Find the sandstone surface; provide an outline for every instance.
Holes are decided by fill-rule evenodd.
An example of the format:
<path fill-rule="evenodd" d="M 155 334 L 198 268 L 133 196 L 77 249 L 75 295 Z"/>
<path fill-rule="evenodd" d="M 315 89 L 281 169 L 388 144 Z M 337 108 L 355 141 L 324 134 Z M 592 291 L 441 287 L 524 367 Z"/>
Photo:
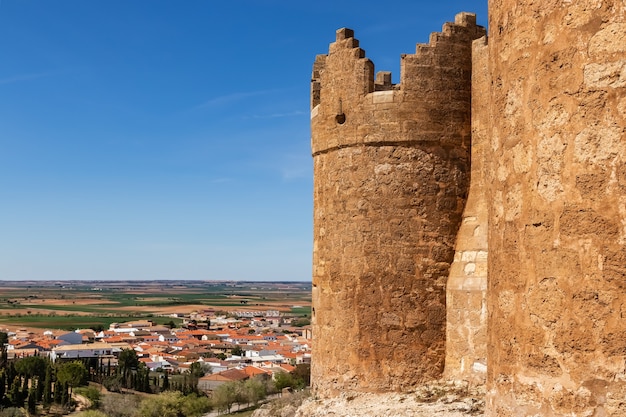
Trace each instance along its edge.
<path fill-rule="evenodd" d="M 626 119 L 619 106 L 626 96 L 624 64 L 626 59 L 626 2 L 593 0 L 549 2 L 527 2 L 490 0 L 489 74 L 493 87 L 476 98 L 487 97 L 491 103 L 490 132 L 490 216 L 488 309 L 489 313 L 488 416 L 626 416 L 626 319 L 626 245 Z"/>
<path fill-rule="evenodd" d="M 402 56 L 401 84 L 392 86 L 390 73 L 380 73 L 374 78 L 374 64 L 368 60 L 351 30 L 341 28 L 327 55 L 318 56 L 314 66 L 312 88 L 312 142 L 314 161 L 314 197 L 313 356 L 312 377 L 315 390 L 319 396 L 333 396 L 346 391 L 380 392 L 409 389 L 419 382 L 440 378 L 445 360 L 446 284 L 458 230 L 469 187 L 471 42 L 484 34 L 484 29 L 476 25 L 474 15 L 459 14 L 455 23 L 446 23 L 441 33 L 432 34 L 430 44 L 418 45 L 416 54 Z"/>
<path fill-rule="evenodd" d="M 384 408 L 387 395 L 405 405 L 409 391 L 442 375 L 454 380 L 487 381 L 486 416 L 626 417 L 626 2 L 612 0 L 548 1 L 489 0 L 489 37 L 475 23 L 475 16 L 463 12 L 411 55 L 402 56 L 400 84 L 392 84 L 390 73 L 377 73 L 349 29 L 340 30 L 327 55 L 318 56 L 313 68 L 311 121 L 314 164 L 313 383 L 319 411 L 311 404 L 310 415 L 400 415 Z M 367 413 L 368 400 L 382 406 L 371 413 Z"/>

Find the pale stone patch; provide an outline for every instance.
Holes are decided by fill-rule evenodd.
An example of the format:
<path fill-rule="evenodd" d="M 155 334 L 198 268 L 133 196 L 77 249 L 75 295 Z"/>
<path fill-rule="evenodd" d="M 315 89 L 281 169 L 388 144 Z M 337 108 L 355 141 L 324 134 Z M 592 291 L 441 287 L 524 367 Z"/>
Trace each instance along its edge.
<path fill-rule="evenodd" d="M 541 140 L 540 141 L 537 148 L 537 157 L 544 162 L 549 162 L 549 167 L 554 170 L 560 170 L 562 158 L 561 158 L 566 147 L 566 143 L 559 134 L 550 137 L 546 137 Z"/>
<path fill-rule="evenodd" d="M 589 88 L 620 88 L 626 86 L 626 59 L 614 62 L 606 63 L 593 63 L 584 66 L 584 83 Z"/>
<path fill-rule="evenodd" d="M 624 98 L 619 99 L 617 103 L 617 110 L 619 114 L 622 118 L 626 119 L 626 97 L 622 97 Z"/>
<path fill-rule="evenodd" d="M 513 168 L 516 173 L 524 173 L 529 171 L 532 165 L 533 155 L 533 151 L 531 147 L 526 147 L 520 143 L 513 148 Z"/>
<path fill-rule="evenodd" d="M 509 174 L 509 169 L 507 165 L 503 164 L 498 167 L 497 172 L 497 177 L 499 181 L 503 182 L 508 178 Z"/>
<path fill-rule="evenodd" d="M 515 184 L 512 188 L 506 195 L 505 221 L 512 221 L 516 219 L 520 216 L 522 208 L 522 192 L 520 184 Z"/>
<path fill-rule="evenodd" d="M 608 25 L 596 33 L 591 39 L 589 43 L 589 54 L 596 57 L 603 58 L 608 54 L 618 53 L 622 53 L 626 52 L 626 42 L 624 41 L 626 38 L 626 23 L 620 23 L 616 22 Z M 615 40 L 623 40 L 620 42 Z"/>
<path fill-rule="evenodd" d="M 477 252 L 475 251 L 464 251 L 463 253 L 462 251 L 461 261 L 466 262 L 474 262 L 476 259 Z"/>
<path fill-rule="evenodd" d="M 492 206 L 494 209 L 494 216 L 493 218 L 494 224 L 498 224 L 500 220 L 500 219 L 504 217 L 504 205 L 503 200 L 504 200 L 502 191 L 501 190 L 497 190 L 494 196 L 494 203 Z"/>
<path fill-rule="evenodd" d="M 316 105 L 311 111 L 310 118 L 312 119 L 316 117 L 318 115 L 319 111 L 319 105 Z"/>
<path fill-rule="evenodd" d="M 372 97 L 373 101 L 374 104 L 381 103 L 390 103 L 394 101 L 394 91 L 378 91 L 380 92 L 376 92 L 372 93 Z"/>
<path fill-rule="evenodd" d="M 508 92 L 504 112 L 504 116 L 510 116 L 510 119 L 504 118 L 508 120 L 517 120 L 517 117 L 511 117 L 518 114 L 520 110 L 522 105 L 522 101 L 519 94 L 513 89 Z"/>
<path fill-rule="evenodd" d="M 541 175 L 538 180 L 537 191 L 540 196 L 547 201 L 551 202 L 556 200 L 563 193 L 564 189 L 559 175 L 549 175 Z"/>
<path fill-rule="evenodd" d="M 388 312 L 384 312 L 380 320 L 381 325 L 386 326 L 399 326 L 403 323 L 402 322 L 401 318 L 397 315 L 393 313 Z"/>
<path fill-rule="evenodd" d="M 513 292 L 509 290 L 503 290 L 498 295 L 498 306 L 501 311 L 508 317 L 513 313 L 515 305 L 514 304 L 514 300 L 515 298 Z"/>
<path fill-rule="evenodd" d="M 546 26 L 543 41 L 544 44 L 549 44 L 553 43 L 556 37 L 556 29 L 554 25 L 548 25 L 550 26 Z M 570 1 L 572 0 L 567 0 Z"/>
<path fill-rule="evenodd" d="M 623 153 L 623 146 L 621 143 L 622 129 L 614 124 L 613 126 L 603 127 L 592 126 L 581 131 L 576 137 L 574 143 L 574 157 L 579 161 L 597 164 L 604 163 L 609 159 L 615 158 L 619 154 Z"/>
<path fill-rule="evenodd" d="M 622 227 L 622 231 L 619 238 L 618 242 L 623 245 L 626 244 L 626 196 L 621 196 L 623 197 L 620 197 L 618 209 L 620 214 Z"/>
<path fill-rule="evenodd" d="M 380 175 L 384 175 L 388 174 L 393 170 L 393 166 L 390 164 L 379 164 L 375 166 L 374 170 L 375 174 Z"/>
<path fill-rule="evenodd" d="M 468 263 L 464 266 L 464 271 L 465 275 L 472 275 L 476 270 L 476 264 L 472 262 Z"/>
<path fill-rule="evenodd" d="M 562 105 L 558 103 L 549 106 L 547 110 L 541 116 L 543 116 L 537 126 L 539 130 L 544 131 L 551 129 L 556 127 L 563 126 L 569 121 L 570 117 L 569 113 L 563 109 Z"/>

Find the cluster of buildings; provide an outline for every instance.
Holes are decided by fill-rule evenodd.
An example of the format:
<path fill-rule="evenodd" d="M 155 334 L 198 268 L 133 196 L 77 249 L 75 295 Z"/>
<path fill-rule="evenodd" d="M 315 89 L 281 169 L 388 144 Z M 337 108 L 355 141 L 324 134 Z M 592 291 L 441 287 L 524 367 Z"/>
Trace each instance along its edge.
<path fill-rule="evenodd" d="M 97 332 L 90 329 L 77 330 L 72 332 L 48 331 L 39 334 L 23 329 L 9 333 L 7 352 L 10 359 L 35 355 L 47 356 L 53 361 L 92 358 L 98 358 L 115 367 L 119 353 L 125 349 L 133 349 L 139 358 L 150 370 L 172 373 L 187 373 L 195 362 L 200 362 L 208 372 L 199 382 L 199 389 L 210 390 L 225 382 L 242 380 L 258 375 L 272 376 L 277 372 L 292 372 L 297 364 L 310 363 L 311 355 L 310 327 L 298 328 L 288 326 L 277 328 L 274 323 L 276 318 L 272 314 L 269 321 L 266 317 L 212 317 L 210 322 L 186 318 L 182 327 L 174 329 L 145 320 L 111 324 L 108 330 Z"/>

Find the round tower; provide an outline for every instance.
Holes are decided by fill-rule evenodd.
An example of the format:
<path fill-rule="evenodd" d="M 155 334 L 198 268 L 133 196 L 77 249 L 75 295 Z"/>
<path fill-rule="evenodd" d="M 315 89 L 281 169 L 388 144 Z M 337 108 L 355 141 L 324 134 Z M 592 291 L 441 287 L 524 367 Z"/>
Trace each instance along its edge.
<path fill-rule="evenodd" d="M 461 13 L 453 23 L 446 23 L 441 33 L 432 33 L 429 44 L 419 44 L 415 54 L 401 56 L 401 84 L 393 85 L 389 72 L 374 73 L 374 67 L 349 29 L 340 29 L 327 54 L 318 56 L 313 69 L 311 118 L 314 165 L 313 342 L 312 382 L 318 396 L 327 397 L 348 391 L 378 392 L 409 389 L 419 382 L 438 378 L 443 370 L 445 356 L 446 282 L 469 185 L 471 42 L 485 34 L 472 14 Z"/>
<path fill-rule="evenodd" d="M 491 175 L 488 300 L 489 324 L 487 416 L 626 416 L 626 121 L 626 2 L 620 1 L 585 0 L 573 1 L 546 1 L 490 0 L 489 48 L 491 79 Z"/>

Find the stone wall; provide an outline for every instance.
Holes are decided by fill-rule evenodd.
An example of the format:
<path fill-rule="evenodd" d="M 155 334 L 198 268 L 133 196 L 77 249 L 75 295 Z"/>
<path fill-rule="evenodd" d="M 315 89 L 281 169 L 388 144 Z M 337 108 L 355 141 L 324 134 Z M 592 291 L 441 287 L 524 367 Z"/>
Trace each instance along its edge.
<path fill-rule="evenodd" d="M 392 85 L 390 73 L 374 74 L 374 68 L 349 29 L 340 30 L 327 55 L 317 56 L 312 83 L 312 143 L 314 162 L 313 384 L 318 396 L 329 398 L 346 391 L 401 391 L 442 375 L 444 364 L 447 378 L 482 382 L 487 361 L 487 416 L 626 416 L 626 2 L 613 0 L 545 1 L 490 0 L 489 42 L 471 14 L 462 13 L 413 54 L 402 56 L 400 84 Z"/>
<path fill-rule="evenodd" d="M 489 343 L 487 416 L 626 416 L 626 3 L 622 1 L 590 0 L 568 1 L 535 1 L 491 0 L 489 27 L 490 77 L 492 81 L 489 160 L 490 212 L 488 309 L 489 313 Z M 479 97 L 489 97 L 488 91 Z"/>
<path fill-rule="evenodd" d="M 484 29 L 475 25 L 475 15 L 459 14 L 455 23 L 446 23 L 441 33 L 433 33 L 429 44 L 417 46 L 416 54 L 402 56 L 400 85 L 392 85 L 390 73 L 382 72 L 374 76 L 374 64 L 367 59 L 350 29 L 340 29 L 327 55 L 318 56 L 314 65 L 312 88 L 312 144 L 314 159 L 314 192 L 313 353 L 312 380 L 318 396 L 332 396 L 345 391 L 381 391 L 410 389 L 417 383 L 440 377 L 445 359 L 446 283 L 469 186 L 471 41 L 484 35 Z"/>
<path fill-rule="evenodd" d="M 472 72 L 472 103 L 471 108 L 472 134 L 471 157 L 471 178 L 469 194 L 462 221 L 457 237 L 454 261 L 451 266 L 447 287 L 447 316 L 445 373 L 447 378 L 471 381 L 475 383 L 484 383 L 487 369 L 487 309 L 488 247 L 488 201 L 485 197 L 489 188 L 486 181 L 487 153 L 489 145 L 489 100 L 482 99 L 483 92 L 489 90 L 490 84 L 489 73 L 483 69 L 488 65 L 488 51 L 485 37 L 473 42 L 472 67 L 478 70 Z"/>

